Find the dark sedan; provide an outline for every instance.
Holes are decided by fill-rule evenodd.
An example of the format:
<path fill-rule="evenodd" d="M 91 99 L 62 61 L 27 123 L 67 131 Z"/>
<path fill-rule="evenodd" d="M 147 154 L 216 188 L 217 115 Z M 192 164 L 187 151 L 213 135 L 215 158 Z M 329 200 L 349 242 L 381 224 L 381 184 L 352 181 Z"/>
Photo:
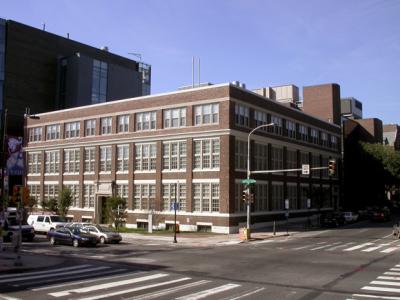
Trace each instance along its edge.
<path fill-rule="evenodd" d="M 321 220 L 320 218 L 321 226 L 324 227 L 338 227 L 344 225 L 345 221 L 344 215 L 342 213 L 338 212 L 329 212 L 331 213 L 326 213 L 321 215 Z"/>
<path fill-rule="evenodd" d="M 48 236 L 51 245 L 59 244 L 63 244 L 72 245 L 76 247 L 83 245 L 96 246 L 98 242 L 97 237 L 82 231 L 78 228 L 71 228 L 63 227 L 57 229 L 53 231 L 49 231 Z"/>

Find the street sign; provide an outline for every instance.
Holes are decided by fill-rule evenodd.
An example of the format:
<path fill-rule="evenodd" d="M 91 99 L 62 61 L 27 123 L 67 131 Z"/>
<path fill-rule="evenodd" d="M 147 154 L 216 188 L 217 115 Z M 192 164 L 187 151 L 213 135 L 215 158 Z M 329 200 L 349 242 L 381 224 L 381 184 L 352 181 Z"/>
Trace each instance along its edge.
<path fill-rule="evenodd" d="M 305 175 L 309 175 L 310 173 L 310 165 L 308 164 L 302 164 L 302 174 Z"/>
<path fill-rule="evenodd" d="M 240 182 L 246 185 L 249 185 L 254 184 L 257 182 L 255 181 L 257 180 L 253 179 L 247 178 L 249 179 L 244 179 Z"/>
<path fill-rule="evenodd" d="M 285 209 L 288 210 L 289 208 L 289 199 L 285 199 Z"/>
<path fill-rule="evenodd" d="M 178 203 L 173 202 L 172 204 L 171 202 L 171 210 L 179 210 L 179 203 L 177 202 Z"/>

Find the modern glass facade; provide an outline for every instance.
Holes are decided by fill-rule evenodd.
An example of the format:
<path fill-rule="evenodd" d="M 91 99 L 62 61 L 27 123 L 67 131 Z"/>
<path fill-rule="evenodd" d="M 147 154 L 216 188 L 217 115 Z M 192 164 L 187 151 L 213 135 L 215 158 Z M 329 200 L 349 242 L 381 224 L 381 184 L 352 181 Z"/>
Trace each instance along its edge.
<path fill-rule="evenodd" d="M 107 83 L 108 67 L 108 63 L 97 60 L 93 60 L 92 91 L 92 104 L 106 102 L 107 94 Z"/>

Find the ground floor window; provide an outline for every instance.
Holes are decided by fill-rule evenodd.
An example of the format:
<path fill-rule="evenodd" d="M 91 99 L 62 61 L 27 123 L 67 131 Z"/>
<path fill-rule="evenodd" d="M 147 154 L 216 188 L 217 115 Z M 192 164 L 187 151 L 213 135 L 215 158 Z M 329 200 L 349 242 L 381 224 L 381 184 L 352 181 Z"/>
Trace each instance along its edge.
<path fill-rule="evenodd" d="M 284 208 L 283 189 L 283 184 L 281 183 L 272 183 L 272 187 L 271 185 L 272 191 L 272 205 L 271 209 L 274 210 L 283 210 Z"/>
<path fill-rule="evenodd" d="M 73 199 L 71 206 L 74 207 L 80 207 L 79 204 L 79 194 L 80 196 L 79 185 L 77 184 L 65 184 L 65 188 L 67 188 L 71 191 L 71 195 Z"/>
<path fill-rule="evenodd" d="M 193 203 L 194 201 L 193 210 L 196 212 L 219 212 L 219 183 L 209 183 L 203 182 L 205 183 L 193 183 Z"/>
<path fill-rule="evenodd" d="M 83 198 L 84 202 L 83 204 L 84 208 L 94 208 L 95 192 L 95 186 L 92 184 L 84 184 Z"/>
<path fill-rule="evenodd" d="M 30 197 L 34 198 L 36 201 L 40 201 L 40 185 L 36 184 L 28 184 L 29 192 Z"/>
<path fill-rule="evenodd" d="M 134 186 L 134 190 L 133 209 L 138 210 L 153 210 L 155 207 L 156 184 L 135 184 Z"/>
<path fill-rule="evenodd" d="M 116 187 L 117 195 L 123 199 L 127 201 L 128 199 L 128 185 L 126 184 L 117 184 Z"/>
<path fill-rule="evenodd" d="M 295 184 L 288 184 L 287 187 L 287 198 L 289 201 L 289 209 L 298 209 L 297 192 L 297 185 Z"/>
<path fill-rule="evenodd" d="M 48 200 L 53 199 L 57 199 L 58 201 L 58 184 L 45 184 L 44 187 L 44 199 L 48 201 Z"/>
<path fill-rule="evenodd" d="M 184 211 L 186 210 L 186 184 L 182 183 L 167 183 L 162 185 L 163 201 L 162 209 L 165 211 L 173 210 L 173 206 L 172 205 L 176 198 L 176 200 L 178 204 L 177 210 Z"/>
<path fill-rule="evenodd" d="M 268 186 L 267 182 L 262 184 L 256 184 L 252 192 L 254 193 L 254 199 L 253 206 L 255 211 L 267 211 L 268 209 Z"/>

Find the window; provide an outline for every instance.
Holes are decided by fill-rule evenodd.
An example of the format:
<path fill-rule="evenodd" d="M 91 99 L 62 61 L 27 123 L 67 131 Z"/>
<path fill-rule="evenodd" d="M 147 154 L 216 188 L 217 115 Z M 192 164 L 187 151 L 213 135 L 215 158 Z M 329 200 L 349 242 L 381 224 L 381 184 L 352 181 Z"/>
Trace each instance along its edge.
<path fill-rule="evenodd" d="M 80 150 L 78 149 L 67 149 L 69 150 L 64 150 L 64 173 L 79 173 L 80 167 Z"/>
<path fill-rule="evenodd" d="M 246 211 L 246 204 L 243 200 L 243 192 L 246 186 L 240 183 L 235 183 L 235 204 L 236 202 L 235 211 L 238 212 L 242 212 Z"/>
<path fill-rule="evenodd" d="M 135 170 L 140 171 L 151 171 L 156 169 L 156 144 L 154 143 L 152 144 L 136 144 L 135 147 Z"/>
<path fill-rule="evenodd" d="M 235 140 L 235 169 L 247 170 L 247 142 L 238 140 Z"/>
<path fill-rule="evenodd" d="M 112 149 L 111 146 L 102 146 L 104 147 L 100 147 L 100 172 L 111 172 L 111 153 Z"/>
<path fill-rule="evenodd" d="M 119 133 L 128 132 L 129 130 L 129 115 L 121 115 L 123 116 L 118 116 L 118 131 Z"/>
<path fill-rule="evenodd" d="M 41 153 L 39 152 L 37 153 L 28 153 L 28 174 L 40 174 L 41 172 Z"/>
<path fill-rule="evenodd" d="M 55 124 L 57 125 L 50 125 L 46 126 L 46 140 L 50 140 L 59 139 L 60 137 L 60 124 Z"/>
<path fill-rule="evenodd" d="M 107 90 L 107 82 L 108 64 L 105 62 L 94 59 L 93 61 L 92 78 L 92 104 L 106 102 Z"/>
<path fill-rule="evenodd" d="M 219 169 L 220 157 L 220 145 L 218 137 L 217 139 L 213 139 L 197 140 L 194 141 L 194 169 Z"/>
<path fill-rule="evenodd" d="M 299 139 L 303 141 L 308 141 L 308 132 L 307 127 L 303 125 L 299 125 Z"/>
<path fill-rule="evenodd" d="M 95 148 L 85 148 L 85 155 L 84 168 L 84 172 L 87 173 L 94 173 L 95 157 Z"/>
<path fill-rule="evenodd" d="M 80 133 L 80 122 L 73 122 L 69 123 L 66 123 L 65 126 L 65 138 L 72 138 L 79 137 Z"/>
<path fill-rule="evenodd" d="M 193 183 L 193 202 L 194 200 L 193 210 L 196 212 L 219 212 L 219 183 L 209 183 L 205 182 L 203 183 Z"/>
<path fill-rule="evenodd" d="M 53 199 L 58 199 L 58 184 L 46 184 L 45 182 L 44 187 L 44 199 L 48 201 L 48 200 Z"/>
<path fill-rule="evenodd" d="M 275 170 L 282 170 L 283 168 L 283 150 L 282 148 L 272 147 L 271 160 L 272 158 L 272 169 Z"/>
<path fill-rule="evenodd" d="M 135 184 L 134 187 L 134 198 L 133 209 L 138 210 L 150 210 L 154 209 L 155 201 L 156 188 L 155 184 Z"/>
<path fill-rule="evenodd" d="M 336 149 L 338 149 L 338 138 L 336 136 L 332 135 L 331 138 L 331 148 Z"/>
<path fill-rule="evenodd" d="M 42 187 L 38 184 L 28 184 L 29 192 L 30 197 L 31 197 L 38 201 L 41 199 L 40 194 L 40 187 Z"/>
<path fill-rule="evenodd" d="M 291 138 L 296 138 L 296 126 L 294 122 L 287 120 L 286 119 L 286 124 L 287 136 Z"/>
<path fill-rule="evenodd" d="M 185 170 L 186 168 L 186 159 L 187 155 L 186 150 L 186 141 L 175 141 L 173 142 L 164 142 L 163 145 L 163 169 L 166 170 Z"/>
<path fill-rule="evenodd" d="M 164 128 L 172 128 L 185 127 L 186 125 L 186 108 L 179 108 L 175 109 L 164 110 L 163 113 Z"/>
<path fill-rule="evenodd" d="M 327 147 L 328 147 L 328 134 L 325 132 L 321 132 L 321 136 L 322 146 Z"/>
<path fill-rule="evenodd" d="M 283 184 L 277 183 L 272 183 L 272 187 L 271 185 L 272 191 L 272 210 L 280 210 L 284 209 L 283 189 Z"/>
<path fill-rule="evenodd" d="M 236 125 L 248 127 L 250 126 L 249 121 L 249 108 L 247 107 L 236 103 L 235 106 L 235 121 Z"/>
<path fill-rule="evenodd" d="M 117 148 L 117 171 L 120 172 L 128 172 L 129 170 L 129 145 L 118 145 Z"/>
<path fill-rule="evenodd" d="M 254 207 L 255 211 L 267 211 L 268 209 L 268 184 L 266 183 L 261 184 L 257 183 L 255 186 L 254 191 Z M 245 204 L 243 200 L 242 202 Z"/>
<path fill-rule="evenodd" d="M 118 196 L 127 201 L 128 199 L 128 185 L 126 184 L 117 184 L 116 187 L 116 191 Z"/>
<path fill-rule="evenodd" d="M 255 165 L 253 168 L 253 169 L 258 170 L 267 170 L 268 166 L 268 146 L 266 145 L 255 143 L 252 157 L 254 157 L 254 161 Z"/>
<path fill-rule="evenodd" d="M 311 143 L 316 144 L 320 143 L 319 142 L 318 134 L 318 130 L 317 130 L 313 128 L 311 128 Z"/>
<path fill-rule="evenodd" d="M 202 105 L 196 106 L 194 107 L 195 115 L 195 125 L 215 124 L 219 122 L 219 104 L 208 104 L 206 105 Z"/>
<path fill-rule="evenodd" d="M 30 128 L 29 131 L 29 142 L 34 142 L 41 141 L 42 137 L 42 129 L 41 127 L 37 127 L 35 128 Z"/>
<path fill-rule="evenodd" d="M 59 170 L 59 152 L 58 150 L 56 151 L 46 151 L 45 154 L 45 173 L 48 174 L 58 174 Z"/>
<path fill-rule="evenodd" d="M 289 169 L 296 169 L 297 167 L 297 152 L 294 150 L 287 149 L 286 168 Z M 297 174 L 297 172 L 293 172 L 287 172 L 287 175 L 290 176 L 296 176 Z"/>
<path fill-rule="evenodd" d="M 268 120 L 267 117 L 267 113 L 255 110 L 254 113 L 255 127 L 257 127 L 261 125 L 267 124 Z M 262 130 L 267 131 L 267 128 L 269 127 L 263 127 L 259 129 Z"/>
<path fill-rule="evenodd" d="M 289 209 L 296 209 L 298 208 L 297 201 L 297 185 L 295 184 L 289 184 L 288 182 L 287 189 L 287 198 L 289 201 Z"/>
<path fill-rule="evenodd" d="M 107 134 L 111 134 L 112 132 L 112 117 L 103 117 L 105 118 L 101 118 L 101 134 L 103 135 Z"/>
<path fill-rule="evenodd" d="M 318 155 L 312 155 L 312 163 L 310 167 L 311 168 L 320 167 L 320 156 Z M 313 177 L 320 177 L 320 170 L 312 170 L 311 173 Z"/>
<path fill-rule="evenodd" d="M 84 184 L 83 189 L 83 207 L 86 208 L 94 208 L 95 189 L 95 188 L 94 184 Z"/>
<path fill-rule="evenodd" d="M 93 136 L 95 135 L 96 121 L 95 119 L 90 119 L 92 120 L 85 120 L 85 136 Z"/>
<path fill-rule="evenodd" d="M 65 184 L 65 188 L 68 188 L 71 192 L 72 198 L 72 202 L 71 206 L 74 207 L 80 207 L 79 204 L 79 194 L 80 196 L 79 189 L 79 184 Z"/>
<path fill-rule="evenodd" d="M 163 201 L 163 210 L 165 211 L 169 211 L 173 209 L 172 205 L 175 201 L 175 198 L 178 204 L 177 210 L 181 211 L 185 211 L 186 209 L 186 184 L 184 183 L 168 183 L 162 185 Z M 178 191 L 178 193 L 176 193 L 176 188 Z"/>
<path fill-rule="evenodd" d="M 272 115 L 271 118 L 271 123 L 275 124 L 274 125 L 269 127 L 271 131 L 272 132 L 278 135 L 282 135 L 282 118 L 281 118 L 277 116 Z"/>
<path fill-rule="evenodd" d="M 327 157 L 322 157 L 322 167 L 328 167 L 329 162 L 329 158 Z M 322 176 L 325 178 L 329 178 L 328 169 L 323 169 L 322 172 Z"/>
<path fill-rule="evenodd" d="M 312 207 L 307 207 L 307 202 L 309 198 L 309 186 L 307 185 L 302 184 L 300 188 L 300 201 L 301 201 L 299 209 L 303 209 L 310 208 Z M 310 204 L 311 206 L 311 202 L 310 200 Z"/>
<path fill-rule="evenodd" d="M 156 112 L 145 112 L 141 113 L 137 113 L 136 116 L 136 131 L 139 131 L 152 130 L 156 129 Z"/>

